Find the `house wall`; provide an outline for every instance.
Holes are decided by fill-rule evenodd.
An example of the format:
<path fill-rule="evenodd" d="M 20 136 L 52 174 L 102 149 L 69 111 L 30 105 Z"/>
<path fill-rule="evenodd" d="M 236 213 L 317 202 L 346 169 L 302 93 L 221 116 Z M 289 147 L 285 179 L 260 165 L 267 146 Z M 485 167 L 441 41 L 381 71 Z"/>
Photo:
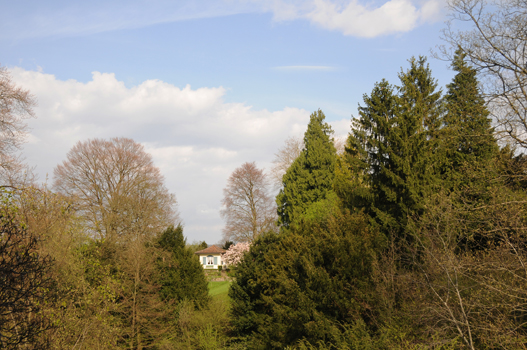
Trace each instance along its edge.
<path fill-rule="evenodd" d="M 221 255 L 222 254 L 211 254 L 203 255 L 199 254 L 199 259 L 202 266 L 206 269 L 218 269 L 218 266 L 222 266 L 223 265 L 223 261 Z"/>

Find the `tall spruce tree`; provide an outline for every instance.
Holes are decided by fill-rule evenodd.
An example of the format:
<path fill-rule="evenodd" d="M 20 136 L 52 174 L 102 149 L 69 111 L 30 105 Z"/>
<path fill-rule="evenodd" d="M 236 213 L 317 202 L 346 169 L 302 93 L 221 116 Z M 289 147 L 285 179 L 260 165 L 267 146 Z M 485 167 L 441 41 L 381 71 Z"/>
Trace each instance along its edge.
<path fill-rule="evenodd" d="M 441 160 L 438 152 L 439 138 L 439 130 L 441 123 L 441 91 L 436 91 L 437 84 L 433 77 L 424 57 L 410 59 L 410 69 L 399 74 L 401 85 L 395 95 L 395 88 L 383 80 L 375 86 L 371 94 L 364 96 L 365 107 L 359 106 L 360 119 L 355 123 L 352 138 L 354 143 L 364 147 L 369 167 L 369 182 L 373 196 L 370 211 L 376 222 L 388 233 L 399 235 L 403 234 L 409 217 L 422 210 L 423 198 L 439 186 L 437 174 L 437 164 Z"/>
<path fill-rule="evenodd" d="M 311 114 L 307 130 L 304 136 L 304 148 L 301 153 L 289 168 L 283 178 L 283 188 L 276 198 L 279 224 L 288 227 L 293 221 L 304 213 L 307 207 L 313 203 L 326 198 L 328 192 L 332 190 L 335 174 L 336 151 L 331 138 L 332 130 L 330 126 L 324 122 L 326 116 L 319 110 Z"/>
<path fill-rule="evenodd" d="M 487 169 L 492 159 L 497 155 L 499 148 L 494 137 L 488 110 L 478 87 L 477 72 L 466 63 L 464 51 L 457 49 L 452 64 L 453 70 L 457 72 L 451 84 L 447 85 L 446 104 L 447 113 L 444 118 L 443 139 L 446 156 L 444 167 L 445 178 L 450 184 L 451 188 L 466 184 L 472 176 L 468 176 L 467 172 L 474 174 L 475 169 L 483 170 Z"/>

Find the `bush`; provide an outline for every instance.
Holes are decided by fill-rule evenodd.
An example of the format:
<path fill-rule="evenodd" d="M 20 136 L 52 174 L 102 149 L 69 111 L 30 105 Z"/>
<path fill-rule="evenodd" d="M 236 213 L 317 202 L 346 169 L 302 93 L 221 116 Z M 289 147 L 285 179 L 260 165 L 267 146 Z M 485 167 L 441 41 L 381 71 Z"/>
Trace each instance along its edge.
<path fill-rule="evenodd" d="M 232 323 L 235 335 L 242 337 L 251 334 L 250 348 L 281 348 L 302 342 L 313 345 L 323 343 L 330 347 L 342 346 L 348 330 L 347 325 L 357 325 L 356 330 L 368 334 L 375 327 L 378 310 L 374 306 L 380 304 L 374 291 L 373 271 L 377 254 L 383 244 L 383 236 L 370 229 L 366 215 L 345 212 L 329 218 L 323 224 L 305 220 L 287 232 L 280 234 L 267 234 L 255 241 L 249 252 L 237 268 L 236 277 L 229 294 L 232 300 Z"/>

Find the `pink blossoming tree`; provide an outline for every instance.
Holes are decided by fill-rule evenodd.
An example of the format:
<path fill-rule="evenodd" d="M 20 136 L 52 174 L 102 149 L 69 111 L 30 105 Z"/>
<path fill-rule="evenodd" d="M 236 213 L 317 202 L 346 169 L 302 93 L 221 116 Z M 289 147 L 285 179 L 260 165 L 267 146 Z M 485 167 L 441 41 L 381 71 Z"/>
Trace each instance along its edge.
<path fill-rule="evenodd" d="M 241 242 L 234 245 L 231 245 L 227 251 L 223 256 L 223 261 L 229 266 L 235 266 L 239 264 L 242 260 L 246 252 L 248 252 L 251 244 L 248 242 Z"/>

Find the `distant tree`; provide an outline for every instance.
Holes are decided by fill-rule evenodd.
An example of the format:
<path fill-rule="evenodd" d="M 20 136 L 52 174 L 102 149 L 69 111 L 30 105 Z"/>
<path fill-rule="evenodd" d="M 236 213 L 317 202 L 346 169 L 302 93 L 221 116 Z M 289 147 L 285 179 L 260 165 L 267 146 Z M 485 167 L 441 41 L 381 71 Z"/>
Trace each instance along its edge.
<path fill-rule="evenodd" d="M 234 242 L 229 240 L 226 240 L 224 244 L 222 245 L 222 249 L 227 250 L 234 244 Z"/>
<path fill-rule="evenodd" d="M 38 255 L 40 237 L 29 231 L 26 226 L 17 219 L 16 208 L 12 207 L 4 192 L 0 212 L 0 349 L 20 349 L 26 346 L 31 345 L 40 349 L 48 347 L 45 343 L 38 344 L 40 334 L 52 327 L 50 320 L 45 317 L 42 312 L 48 302 L 53 299 L 54 281 L 49 277 L 49 272 L 52 266 L 52 259 L 47 255 Z"/>
<path fill-rule="evenodd" d="M 333 189 L 333 185 L 335 173 L 336 151 L 331 138 L 333 132 L 330 126 L 324 122 L 325 115 L 319 110 L 311 115 L 307 130 L 304 136 L 304 141 L 305 147 L 300 154 L 289 168 L 283 177 L 283 188 L 276 198 L 279 224 L 288 227 L 295 219 L 301 215 L 310 204 L 326 198 L 327 193 Z"/>
<path fill-rule="evenodd" d="M 234 170 L 228 180 L 227 185 L 224 189 L 224 196 L 222 203 L 224 207 L 221 211 L 221 215 L 225 219 L 226 223 L 223 233 L 225 239 L 229 239 L 238 242 L 252 242 L 256 237 L 264 232 L 275 229 L 276 211 L 273 201 L 269 193 L 269 184 L 266 176 L 262 170 L 257 168 L 256 163 L 247 163 Z"/>
<path fill-rule="evenodd" d="M 159 282 L 161 285 L 160 294 L 163 300 L 179 302 L 186 299 L 194 302 L 196 306 L 200 308 L 205 306 L 209 300 L 207 282 L 203 269 L 199 261 L 191 250 L 186 247 L 186 240 L 183 234 L 183 229 L 181 225 L 176 226 L 178 227 L 169 226 L 161 235 L 158 240 L 158 246 L 169 254 L 159 262 L 159 274 L 160 278 Z"/>
<path fill-rule="evenodd" d="M 153 163 L 151 155 L 146 153 L 143 146 L 128 138 L 114 138 L 110 140 L 94 139 L 77 143 L 68 153 L 66 161 L 56 167 L 54 171 L 54 187 L 57 191 L 74 199 L 79 210 L 90 225 L 93 234 L 108 241 L 114 241 L 131 235 L 152 237 L 177 220 L 175 209 L 176 202 L 175 198 L 164 185 L 164 179 L 159 170 Z"/>
<path fill-rule="evenodd" d="M 24 142 L 27 135 L 28 128 L 25 119 L 36 117 L 33 110 L 36 104 L 36 98 L 27 90 L 25 90 L 13 83 L 11 76 L 5 67 L 0 66 L 0 180 L 4 183 L 1 185 L 9 185 L 18 184 L 23 176 L 24 167 L 16 153 Z"/>

